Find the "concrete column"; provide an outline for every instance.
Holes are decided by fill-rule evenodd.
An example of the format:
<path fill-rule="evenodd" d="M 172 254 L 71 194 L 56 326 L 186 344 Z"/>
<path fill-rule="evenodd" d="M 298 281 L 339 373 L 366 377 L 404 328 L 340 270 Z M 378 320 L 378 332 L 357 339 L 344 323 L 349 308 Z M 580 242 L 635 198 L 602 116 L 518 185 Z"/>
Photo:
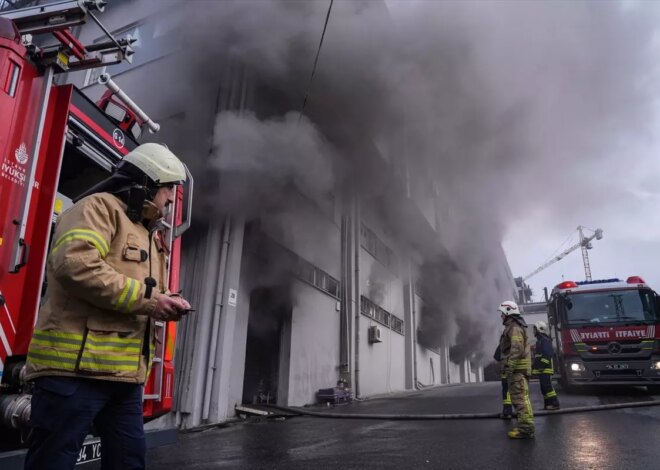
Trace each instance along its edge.
<path fill-rule="evenodd" d="M 178 374 L 177 381 L 177 411 L 181 413 L 182 424 L 184 428 L 198 426 L 201 422 L 201 414 L 203 397 L 211 336 L 212 315 L 214 310 L 213 301 L 213 294 L 215 290 L 215 283 L 218 274 L 221 234 L 222 228 L 220 224 L 210 226 L 203 240 L 204 248 L 196 252 L 204 256 L 204 261 L 198 264 L 193 260 L 186 260 L 187 267 L 203 272 L 202 279 L 196 279 L 192 273 L 184 278 L 186 290 L 196 294 L 190 300 L 199 307 L 197 314 L 189 316 L 183 320 L 179 326 L 177 353 L 175 360 Z M 200 284 L 191 286 L 193 280 Z"/>
<path fill-rule="evenodd" d="M 415 337 L 416 331 L 414 310 L 414 284 L 411 267 L 411 265 L 408 261 L 408 267 L 402 275 L 404 279 L 403 285 L 404 319 L 405 357 L 405 389 L 411 389 L 415 388 L 417 375 L 416 366 L 416 344 Z"/>
<path fill-rule="evenodd" d="M 225 285 L 222 301 L 223 306 L 218 331 L 210 333 L 218 335 L 217 350 L 215 355 L 216 369 L 212 379 L 213 381 L 209 422 L 219 422 L 234 415 L 234 406 L 242 402 L 242 390 L 245 362 L 245 352 L 249 311 L 249 292 L 241 290 L 241 270 L 243 258 L 243 246 L 245 226 L 245 220 L 241 218 L 232 219 L 232 226 L 230 236 L 230 245 L 228 249 Z"/>

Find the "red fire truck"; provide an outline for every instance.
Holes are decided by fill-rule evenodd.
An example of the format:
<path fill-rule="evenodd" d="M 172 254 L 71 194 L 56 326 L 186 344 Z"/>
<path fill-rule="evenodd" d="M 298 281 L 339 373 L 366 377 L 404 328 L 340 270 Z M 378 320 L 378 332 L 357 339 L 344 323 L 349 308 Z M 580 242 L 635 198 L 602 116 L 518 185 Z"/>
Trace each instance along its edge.
<path fill-rule="evenodd" d="M 56 84 L 55 77 L 62 73 L 115 64 L 130 59 L 132 39 L 116 40 L 94 16 L 93 11 L 104 11 L 104 0 L 76 0 L 56 2 L 34 7 L 0 12 L 0 421 L 0 467 L 9 469 L 12 461 L 1 457 L 21 453 L 11 452 L 24 446 L 23 440 L 30 414 L 30 389 L 22 379 L 26 356 L 40 302 L 47 289 L 45 266 L 52 228 L 59 214 L 72 204 L 71 200 L 109 175 L 121 158 L 137 145 L 143 128 L 156 132 L 159 127 L 105 74 L 99 80 L 110 88 L 98 103 L 94 103 L 72 85 Z M 171 410 L 173 390 L 173 357 L 176 332 L 174 323 L 156 322 L 159 343 L 144 394 L 144 417 L 149 420 Z M 175 204 L 163 224 L 162 236 L 170 248 L 169 289 L 179 292 L 180 235 L 189 227 L 192 196 L 192 179 L 189 174 L 188 183 L 178 192 Z M 85 46 L 78 41 L 69 28 L 84 22 L 91 17 L 108 36 L 108 41 Z M 98 456 L 98 444 L 92 443 L 81 452 L 80 462 Z"/>
<path fill-rule="evenodd" d="M 560 383 L 567 388 L 583 385 L 645 385 L 655 390 L 660 383 L 660 313 L 657 294 L 638 276 L 630 276 L 626 281 L 611 279 L 582 282 L 565 281 L 554 287 L 548 306 L 548 317 L 551 334 L 556 345 L 557 362 L 555 366 L 558 370 Z"/>

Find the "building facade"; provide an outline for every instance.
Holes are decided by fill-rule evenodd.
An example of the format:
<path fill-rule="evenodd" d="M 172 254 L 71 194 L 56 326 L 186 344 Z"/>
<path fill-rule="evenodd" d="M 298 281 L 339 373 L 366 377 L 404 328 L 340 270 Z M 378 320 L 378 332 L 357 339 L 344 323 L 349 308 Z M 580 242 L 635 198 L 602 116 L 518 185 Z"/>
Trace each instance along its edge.
<path fill-rule="evenodd" d="M 440 260 L 437 266 L 463 267 L 463 259 L 448 248 L 444 233 L 454 222 L 446 210 L 446 202 L 433 187 L 438 184 L 432 177 L 407 165 L 403 133 L 383 138 L 342 126 L 330 118 L 331 107 L 320 100 L 300 125 L 312 135 L 323 135 L 335 150 L 327 167 L 343 174 L 318 191 L 319 184 L 297 184 L 297 177 L 314 173 L 319 163 L 294 162 L 293 169 L 269 162 L 263 168 L 243 167 L 222 149 L 232 146 L 217 139 L 219 125 L 255 121 L 287 126 L 287 111 L 298 109 L 300 94 L 290 92 L 297 84 L 268 81 L 251 67 L 227 53 L 203 58 L 204 51 L 185 43 L 181 30 L 196 27 L 187 23 L 179 1 L 114 0 L 100 18 L 115 35 L 136 37 L 134 63 L 112 66 L 106 71 L 162 128 L 161 134 L 144 138 L 167 143 L 188 164 L 196 178 L 194 227 L 184 238 L 183 290 L 198 312 L 179 322 L 176 362 L 176 413 L 169 418 L 185 429 L 234 417 L 236 404 L 267 402 L 293 406 L 315 403 L 317 390 L 346 383 L 356 396 L 365 397 L 443 384 L 483 381 L 482 344 L 457 348 L 457 325 L 439 318 L 446 312 L 438 307 L 436 287 L 445 278 L 426 275 L 428 260 Z M 504 298 L 515 298 L 515 284 L 498 240 L 491 240 L 493 256 L 483 264 L 470 292 L 448 294 L 474 297 L 465 304 L 479 303 L 482 282 Z M 104 91 L 96 83 L 100 70 L 60 77 L 83 89 L 93 100 Z M 76 33 L 85 44 L 100 40 L 103 33 L 91 24 L 77 28 Z M 344 148 L 338 135 L 347 136 L 352 145 Z M 272 175 L 285 167 L 282 178 Z M 451 314 L 471 315 L 469 309 Z M 498 333 L 491 331 L 493 346 Z"/>

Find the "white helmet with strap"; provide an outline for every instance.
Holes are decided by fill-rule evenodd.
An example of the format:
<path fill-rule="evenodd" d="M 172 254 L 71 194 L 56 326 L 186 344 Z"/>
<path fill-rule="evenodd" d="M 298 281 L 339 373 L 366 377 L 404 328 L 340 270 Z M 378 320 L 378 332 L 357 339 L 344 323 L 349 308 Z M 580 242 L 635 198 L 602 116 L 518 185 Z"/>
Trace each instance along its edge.
<path fill-rule="evenodd" d="M 538 321 L 534 323 L 534 328 L 540 333 L 547 335 L 548 333 L 548 326 L 546 322 L 542 321 Z"/>
<path fill-rule="evenodd" d="M 498 310 L 501 314 L 505 316 L 516 315 L 520 315 L 520 310 L 517 304 L 513 301 L 508 300 L 503 302 L 502 302 L 498 308 Z"/>
<path fill-rule="evenodd" d="M 141 171 L 157 185 L 174 184 L 182 184 L 186 179 L 186 170 L 183 164 L 168 148 L 163 145 L 155 143 L 146 143 L 140 145 L 124 156 L 123 161 L 132 164 Z"/>

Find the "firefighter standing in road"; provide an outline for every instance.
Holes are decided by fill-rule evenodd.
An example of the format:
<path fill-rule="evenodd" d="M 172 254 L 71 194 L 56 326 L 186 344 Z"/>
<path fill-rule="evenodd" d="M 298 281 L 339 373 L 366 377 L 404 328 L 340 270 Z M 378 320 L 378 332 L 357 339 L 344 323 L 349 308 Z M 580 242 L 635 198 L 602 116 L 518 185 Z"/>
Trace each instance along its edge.
<path fill-rule="evenodd" d="M 506 375 L 502 369 L 501 364 L 501 347 L 498 345 L 495 352 L 493 357 L 500 365 L 501 384 L 503 408 L 500 414 L 500 419 L 512 419 L 514 415 L 512 403 L 508 385 L 508 380 Z"/>
<path fill-rule="evenodd" d="M 84 440 L 93 423 L 102 438 L 102 469 L 144 469 L 146 448 L 142 414 L 143 387 L 155 352 L 154 320 L 178 320 L 191 308 L 187 301 L 168 292 L 165 284 L 167 268 L 165 246 L 156 227 L 164 212 L 175 196 L 175 187 L 186 179 L 185 167 L 175 155 L 162 145 L 150 143 L 139 146 L 125 156 L 113 175 L 89 191 L 86 196 L 59 217 L 48 261 L 48 298 L 40 311 L 28 353 L 26 379 L 34 381 L 31 422 L 32 427 L 25 469 L 73 469 Z"/>
<path fill-rule="evenodd" d="M 518 305 L 512 301 L 504 301 L 498 308 L 505 328 L 500 340 L 502 369 L 507 377 L 510 395 L 517 417 L 518 426 L 508 432 L 508 436 L 513 439 L 520 439 L 533 438 L 535 429 L 533 414 L 528 391 L 528 378 L 531 373 L 531 353 L 526 331 L 527 325 L 521 316 Z"/>
<path fill-rule="evenodd" d="M 534 333 L 537 340 L 535 350 L 535 355 L 532 370 L 532 375 L 538 375 L 539 379 L 541 392 L 544 399 L 544 410 L 556 410 L 560 408 L 557 394 L 552 385 L 552 377 L 553 373 L 552 360 L 554 353 L 552 342 L 548 334 L 548 326 L 544 321 L 539 321 L 534 324 Z"/>

